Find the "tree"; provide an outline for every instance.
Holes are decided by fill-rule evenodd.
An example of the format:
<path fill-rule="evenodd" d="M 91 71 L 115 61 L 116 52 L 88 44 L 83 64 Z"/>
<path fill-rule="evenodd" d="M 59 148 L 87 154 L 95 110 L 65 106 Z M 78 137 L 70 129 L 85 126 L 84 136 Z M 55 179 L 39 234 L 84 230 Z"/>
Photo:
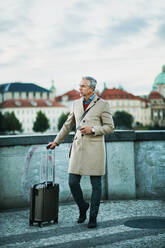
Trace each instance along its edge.
<path fill-rule="evenodd" d="M 160 126 L 157 124 L 153 125 L 155 126 L 148 125 L 147 128 L 148 126 L 148 130 L 165 130 L 165 126 Z"/>
<path fill-rule="evenodd" d="M 4 115 L 4 118 L 2 124 L 3 122 L 3 131 L 12 132 L 13 132 L 17 131 L 22 132 L 22 125 L 18 119 L 16 117 L 14 112 L 8 113 L 10 112 L 6 112 Z"/>
<path fill-rule="evenodd" d="M 119 128 L 120 129 L 130 129 L 132 128 L 133 120 L 134 119 L 132 115 L 124 111 L 116 111 L 113 117 L 115 125 L 115 127 Z"/>
<path fill-rule="evenodd" d="M 67 118 L 69 114 L 70 113 L 64 114 L 66 113 L 62 113 L 58 120 L 58 130 L 60 130 L 67 119 Z M 73 126 L 72 131 L 75 131 L 75 126 Z"/>
<path fill-rule="evenodd" d="M 45 114 L 41 111 L 38 111 L 37 114 L 36 119 L 33 125 L 33 131 L 38 132 L 45 132 L 48 128 L 49 130 L 50 124 L 49 126 L 49 121 Z"/>
<path fill-rule="evenodd" d="M 5 130 L 4 116 L 0 111 L 0 132 L 4 132 Z"/>

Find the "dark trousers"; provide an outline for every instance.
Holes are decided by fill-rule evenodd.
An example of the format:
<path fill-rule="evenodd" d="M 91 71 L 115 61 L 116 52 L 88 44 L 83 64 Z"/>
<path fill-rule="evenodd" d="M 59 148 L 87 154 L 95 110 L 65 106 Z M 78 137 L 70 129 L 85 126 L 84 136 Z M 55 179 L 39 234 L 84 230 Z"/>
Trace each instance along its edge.
<path fill-rule="evenodd" d="M 90 180 L 92 187 L 91 203 L 90 210 L 90 216 L 95 217 L 97 217 L 98 212 L 100 203 L 101 195 L 101 176 L 90 176 Z M 82 190 L 80 185 L 81 175 L 73 174 L 69 174 L 69 183 L 70 189 L 74 199 L 80 210 L 83 209 L 84 206 L 86 206 L 86 203 L 84 199 Z"/>

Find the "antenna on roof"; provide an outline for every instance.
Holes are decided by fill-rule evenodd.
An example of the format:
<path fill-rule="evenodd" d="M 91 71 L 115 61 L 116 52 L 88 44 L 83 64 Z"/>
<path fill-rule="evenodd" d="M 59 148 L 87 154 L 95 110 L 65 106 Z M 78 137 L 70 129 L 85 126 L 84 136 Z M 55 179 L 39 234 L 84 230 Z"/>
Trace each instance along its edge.
<path fill-rule="evenodd" d="M 53 98 L 55 98 L 56 94 L 56 89 L 54 85 L 54 80 L 52 80 L 51 83 L 52 84 L 50 90 L 53 94 Z"/>
<path fill-rule="evenodd" d="M 108 89 L 107 84 L 106 82 L 103 82 L 104 86 L 104 90 L 107 90 Z"/>

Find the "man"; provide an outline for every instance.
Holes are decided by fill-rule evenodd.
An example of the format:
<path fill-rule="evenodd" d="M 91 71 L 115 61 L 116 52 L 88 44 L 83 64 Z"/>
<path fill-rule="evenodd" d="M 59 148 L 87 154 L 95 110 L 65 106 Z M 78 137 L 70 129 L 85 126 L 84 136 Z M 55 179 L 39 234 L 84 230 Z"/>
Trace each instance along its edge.
<path fill-rule="evenodd" d="M 68 134 L 74 125 L 76 125 L 76 131 L 73 142 L 72 147 L 70 158 L 69 167 L 69 184 L 71 192 L 75 201 L 79 208 L 79 213 L 78 223 L 83 223 L 86 218 L 86 214 L 89 207 L 89 204 L 84 200 L 82 190 L 80 184 L 81 176 L 85 175 L 89 175 L 92 187 L 92 192 L 90 210 L 90 216 L 88 226 L 88 228 L 95 228 L 97 225 L 97 217 L 100 203 L 101 195 L 101 178 L 105 173 L 105 149 L 104 134 L 112 133 L 114 129 L 113 121 L 108 102 L 101 99 L 94 93 L 96 86 L 97 82 L 94 78 L 90 77 L 83 77 L 79 88 L 82 98 L 78 100 L 74 101 L 72 109 L 67 119 L 59 133 L 53 142 L 51 142 L 47 145 L 51 148 L 49 149 L 53 149 L 61 143 Z M 83 112 L 86 112 L 86 115 L 82 118 Z"/>

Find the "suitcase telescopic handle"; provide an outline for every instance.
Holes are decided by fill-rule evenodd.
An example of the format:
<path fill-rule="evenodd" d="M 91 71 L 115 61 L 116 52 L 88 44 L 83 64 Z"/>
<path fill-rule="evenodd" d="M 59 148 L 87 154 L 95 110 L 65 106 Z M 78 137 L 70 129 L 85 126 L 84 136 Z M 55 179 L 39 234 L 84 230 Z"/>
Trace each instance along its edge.
<path fill-rule="evenodd" d="M 53 173 L 52 177 L 53 185 L 55 185 L 55 148 L 52 152 L 52 161 L 51 159 L 52 163 L 51 161 L 52 169 L 52 175 Z M 48 169 L 49 157 L 49 149 L 47 149 L 47 153 L 46 164 L 46 187 L 48 183 L 48 173 L 49 167 Z"/>

